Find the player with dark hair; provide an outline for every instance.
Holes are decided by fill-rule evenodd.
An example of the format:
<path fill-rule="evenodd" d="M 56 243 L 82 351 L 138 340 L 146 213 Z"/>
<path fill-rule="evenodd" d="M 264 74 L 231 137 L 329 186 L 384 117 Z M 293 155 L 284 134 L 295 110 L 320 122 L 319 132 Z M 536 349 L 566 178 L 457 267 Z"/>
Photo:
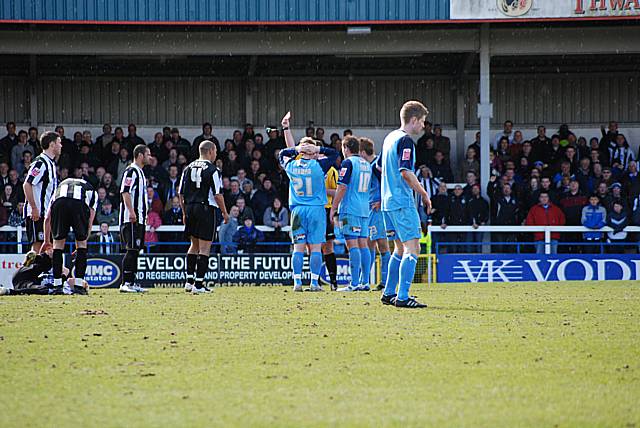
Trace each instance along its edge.
<path fill-rule="evenodd" d="M 338 222 L 349 250 L 349 261 L 351 272 L 351 282 L 348 286 L 338 289 L 338 291 L 350 292 L 355 291 L 370 291 L 370 254 L 367 241 L 369 205 L 368 201 L 371 176 L 371 164 L 359 156 L 360 150 L 360 142 L 357 137 L 347 136 L 342 139 L 342 152 L 345 158 L 341 165 L 337 191 L 333 201 L 330 217 L 337 211 L 339 215 Z"/>
<path fill-rule="evenodd" d="M 134 160 L 125 170 L 122 178 L 120 191 L 121 195 L 120 212 L 120 235 L 126 246 L 126 252 L 122 262 L 123 274 L 123 281 L 120 287 L 120 292 L 133 293 L 141 293 L 147 291 L 135 282 L 137 270 L 137 262 L 139 253 L 144 247 L 144 240 L 146 220 L 148 209 L 148 203 L 146 195 L 146 179 L 142 169 L 148 162 L 151 153 L 147 146 L 141 144 L 136 146 L 133 151 Z"/>
<path fill-rule="evenodd" d="M 28 239 L 32 244 L 32 250 L 39 253 L 43 245 L 51 242 L 50 236 L 45 231 L 45 215 L 49 209 L 57 183 L 56 158 L 60 156 L 62 150 L 61 137 L 55 132 L 49 131 L 43 133 L 40 138 L 40 146 L 43 151 L 32 163 L 27 173 L 23 188 L 26 201 L 24 211 Z"/>
<path fill-rule="evenodd" d="M 89 183 L 83 179 L 69 178 L 61 182 L 55 193 L 53 201 L 47 214 L 47 218 L 52 226 L 53 244 L 52 264 L 53 272 L 54 290 L 58 292 L 63 291 L 65 295 L 74 293 L 67 284 L 63 289 L 63 251 L 67 236 L 72 229 L 76 238 L 75 279 L 83 284 L 87 265 L 87 240 L 95 216 L 98 200 L 97 194 Z"/>
<path fill-rule="evenodd" d="M 204 278 L 208 268 L 209 256 L 216 229 L 216 207 L 221 210 L 225 225 L 229 220 L 222 192 L 222 173 L 214 164 L 217 156 L 217 150 L 214 142 L 206 140 L 199 144 L 199 159 L 192 162 L 184 169 L 178 191 L 184 219 L 185 231 L 191 242 L 187 255 L 186 278 L 185 291 L 196 294 L 212 292 L 209 288 L 203 285 Z"/>

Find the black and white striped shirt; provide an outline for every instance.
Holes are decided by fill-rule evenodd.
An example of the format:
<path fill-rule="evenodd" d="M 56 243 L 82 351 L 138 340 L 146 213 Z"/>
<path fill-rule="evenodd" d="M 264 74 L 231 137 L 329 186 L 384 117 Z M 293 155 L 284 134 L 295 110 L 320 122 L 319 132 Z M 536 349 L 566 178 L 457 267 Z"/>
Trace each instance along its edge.
<path fill-rule="evenodd" d="M 146 217 L 148 210 L 148 203 L 146 193 L 146 179 L 142 170 L 134 162 L 125 169 L 121 182 L 120 193 L 130 193 L 132 205 L 137 218 L 137 223 L 142 225 L 146 224 Z M 121 226 L 129 222 L 129 211 L 124 202 L 123 198 L 121 198 L 120 209 L 120 215 L 119 220 Z"/>
<path fill-rule="evenodd" d="M 41 153 L 33 162 L 28 171 L 26 181 L 32 185 L 33 193 L 35 204 L 40 213 L 42 218 L 49 209 L 57 184 L 57 173 L 55 160 L 51 158 L 45 153 Z M 31 205 L 27 203 L 25 206 L 25 213 L 27 217 L 32 215 L 32 210 Z"/>
<path fill-rule="evenodd" d="M 85 179 L 69 178 L 61 182 L 57 188 L 53 200 L 55 201 L 61 198 L 68 198 L 81 201 L 88 207 L 95 211 L 97 209 L 98 199 L 97 193 L 94 191 L 92 186 Z"/>

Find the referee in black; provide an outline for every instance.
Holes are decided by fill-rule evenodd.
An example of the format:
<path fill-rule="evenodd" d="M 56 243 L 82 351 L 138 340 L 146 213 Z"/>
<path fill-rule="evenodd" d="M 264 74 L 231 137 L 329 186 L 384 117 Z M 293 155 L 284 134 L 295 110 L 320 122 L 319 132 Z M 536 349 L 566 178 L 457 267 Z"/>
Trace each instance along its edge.
<path fill-rule="evenodd" d="M 211 245 L 214 238 L 216 226 L 215 209 L 220 208 L 225 224 L 229 220 L 222 193 L 222 179 L 220 170 L 214 165 L 217 154 L 216 146 L 212 141 L 206 140 L 199 144 L 199 159 L 192 162 L 184 169 L 180 182 L 179 197 L 184 216 L 185 232 L 189 237 L 191 243 L 187 255 L 187 262 L 185 291 L 195 293 L 210 293 L 209 289 L 203 285 L 204 277 L 207 271 Z"/>
<path fill-rule="evenodd" d="M 83 179 L 70 178 L 61 182 L 55 192 L 52 203 L 45 221 L 50 220 L 52 229 L 53 241 L 53 248 L 52 263 L 54 282 L 54 295 L 64 291 L 64 295 L 73 293 L 70 287 L 63 287 L 63 251 L 68 233 L 73 230 L 76 240 L 75 279 L 75 284 L 83 285 L 87 264 L 87 239 L 94 219 L 98 201 L 97 194 L 89 183 Z"/>
<path fill-rule="evenodd" d="M 125 169 L 122 179 L 120 191 L 121 195 L 120 212 L 119 216 L 120 224 L 120 235 L 126 246 L 126 252 L 122 262 L 123 274 L 123 282 L 120 287 L 120 292 L 133 293 L 142 293 L 147 291 L 134 281 L 137 271 L 137 262 L 139 253 L 144 247 L 144 239 L 147 214 L 148 210 L 146 192 L 146 181 L 143 171 L 144 166 L 149 162 L 150 149 L 145 144 L 138 144 L 133 151 L 134 161 Z"/>

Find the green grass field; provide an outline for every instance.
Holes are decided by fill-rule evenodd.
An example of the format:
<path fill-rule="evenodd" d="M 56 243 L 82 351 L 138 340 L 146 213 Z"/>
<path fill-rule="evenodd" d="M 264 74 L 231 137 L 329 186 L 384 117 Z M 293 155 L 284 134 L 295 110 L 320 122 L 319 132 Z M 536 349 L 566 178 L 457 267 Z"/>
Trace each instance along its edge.
<path fill-rule="evenodd" d="M 636 282 L 505 285 L 443 285 L 416 288 L 415 293 L 431 307 L 420 311 L 400 310 L 380 305 L 377 294 L 293 293 L 287 288 L 224 288 L 206 296 L 191 296 L 179 290 L 153 290 L 147 295 L 120 295 L 114 290 L 96 290 L 90 296 L 10 297 L 0 299 L 0 350 L 3 361 L 0 371 L 0 426 L 277 426 L 532 426 L 599 426 L 640 427 L 640 288 Z"/>

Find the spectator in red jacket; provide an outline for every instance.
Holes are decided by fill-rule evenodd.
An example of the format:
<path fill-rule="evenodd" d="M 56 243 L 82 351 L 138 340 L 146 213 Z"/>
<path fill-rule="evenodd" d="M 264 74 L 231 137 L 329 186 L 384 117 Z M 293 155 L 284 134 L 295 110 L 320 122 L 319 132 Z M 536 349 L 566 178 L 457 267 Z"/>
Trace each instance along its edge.
<path fill-rule="evenodd" d="M 542 191 L 539 196 L 539 203 L 531 208 L 527 216 L 525 224 L 531 226 L 564 226 L 566 222 L 564 214 L 559 207 L 550 202 L 549 193 L 546 191 Z M 541 254 L 545 254 L 544 232 L 534 232 L 534 239 L 536 242 L 536 253 Z M 556 232 L 551 232 L 551 254 L 557 253 L 558 241 L 560 237 L 560 233 Z"/>

